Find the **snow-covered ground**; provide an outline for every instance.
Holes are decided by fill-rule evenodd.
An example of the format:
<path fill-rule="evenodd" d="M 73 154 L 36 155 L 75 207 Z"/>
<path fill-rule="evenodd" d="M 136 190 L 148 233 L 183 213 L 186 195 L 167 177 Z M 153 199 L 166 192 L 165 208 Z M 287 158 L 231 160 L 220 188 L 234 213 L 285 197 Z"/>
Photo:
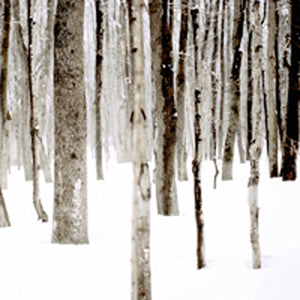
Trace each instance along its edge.
<path fill-rule="evenodd" d="M 181 213 L 180 217 L 164 217 L 156 215 L 154 186 L 152 186 L 151 252 L 153 300 L 221 300 L 225 299 L 236 300 L 300 300 L 300 196 L 299 179 L 295 182 L 282 183 L 280 179 L 269 180 L 266 175 L 266 162 L 262 159 L 262 176 L 259 195 L 260 215 L 260 237 L 262 253 L 262 270 L 252 270 L 249 231 L 249 215 L 247 199 L 247 183 L 249 166 L 236 164 L 234 168 L 234 179 L 231 183 L 218 181 L 218 187 L 215 192 L 212 188 L 214 167 L 211 162 L 204 162 L 203 179 L 203 189 L 206 253 L 207 267 L 202 270 L 196 270 L 194 209 L 193 204 L 193 182 L 178 183 L 178 194 Z M 31 199 L 31 182 L 24 182 L 23 172 L 13 169 L 9 179 L 9 189 L 4 192 L 12 227 L 0 229 L 0 300 L 60 300 L 64 299 L 107 300 L 130 300 L 131 208 L 132 170 L 131 164 L 117 164 L 110 162 L 105 182 L 96 182 L 94 168 L 90 166 L 89 179 L 89 234 L 90 244 L 81 246 L 51 245 L 51 222 L 44 224 L 37 222 Z M 53 185 L 42 183 L 42 201 L 51 219 L 53 196 Z"/>

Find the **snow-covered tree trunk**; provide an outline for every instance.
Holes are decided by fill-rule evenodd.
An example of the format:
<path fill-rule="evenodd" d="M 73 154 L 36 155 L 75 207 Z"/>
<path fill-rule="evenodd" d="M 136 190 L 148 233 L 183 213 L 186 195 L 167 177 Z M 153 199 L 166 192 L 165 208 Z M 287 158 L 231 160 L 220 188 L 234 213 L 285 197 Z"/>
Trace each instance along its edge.
<path fill-rule="evenodd" d="M 186 106 L 186 90 L 185 65 L 187 48 L 188 26 L 189 18 L 189 14 L 188 10 L 189 0 L 182 0 L 181 3 L 181 11 L 180 32 L 179 49 L 178 68 L 178 72 L 176 77 L 177 91 L 177 109 L 178 113 L 177 130 L 177 170 L 178 178 L 181 182 L 188 179 L 186 163 L 187 163 L 186 138 L 185 122 Z"/>
<path fill-rule="evenodd" d="M 244 19 L 245 13 L 244 9 L 246 0 L 234 0 L 234 17 L 232 47 L 234 56 L 231 70 L 230 79 L 231 98 L 230 103 L 230 113 L 229 117 L 230 121 L 227 131 L 223 156 L 222 177 L 223 180 L 232 180 L 232 173 L 234 153 L 234 146 L 239 124 L 239 117 L 240 95 L 240 72 L 242 57 L 242 53 L 240 47 L 242 39 Z"/>
<path fill-rule="evenodd" d="M 143 18 L 144 4 L 141 4 L 139 0 L 130 0 L 131 7 L 130 32 L 132 39 L 132 47 L 131 49 L 133 73 L 133 113 L 132 117 L 133 129 L 133 169 L 134 175 L 133 198 L 132 231 L 132 300 L 151 300 L 151 283 L 150 260 L 150 205 L 151 191 L 149 171 L 147 160 L 147 150 L 146 123 L 147 118 L 145 106 L 145 76 L 144 71 Z"/>
<path fill-rule="evenodd" d="M 276 10 L 276 0 L 268 0 L 267 13 L 267 28 L 268 32 L 267 41 L 267 58 L 265 67 L 266 91 L 266 106 L 267 110 L 266 115 L 268 152 L 269 162 L 269 171 L 270 177 L 274 177 L 278 176 L 278 137 L 277 118 L 276 95 L 276 73 L 275 50 L 276 19 L 275 9 Z"/>
<path fill-rule="evenodd" d="M 252 110 L 253 132 L 252 141 L 250 147 L 250 177 L 248 183 L 248 200 L 250 212 L 250 225 L 251 223 L 250 233 L 252 249 L 253 264 L 253 268 L 257 269 L 261 267 L 261 258 L 259 238 L 259 218 L 258 195 L 258 189 L 260 173 L 259 170 L 259 161 L 262 149 L 262 131 L 263 125 L 262 112 L 263 104 L 262 77 L 263 55 L 262 33 L 259 2 L 253 1 L 253 48 L 252 46 L 253 54 L 253 101 Z"/>
<path fill-rule="evenodd" d="M 87 127 L 86 104 L 84 82 L 84 67 L 83 56 L 84 48 L 83 44 L 84 40 L 83 32 L 84 12 L 84 0 L 58 0 L 55 23 L 54 58 L 54 119 L 55 153 L 54 209 L 52 239 L 52 243 L 71 244 L 79 244 L 88 243 L 87 194 Z"/>
<path fill-rule="evenodd" d="M 40 185 L 39 181 L 40 173 L 39 150 L 39 126 L 38 121 L 37 100 L 33 92 L 34 91 L 33 82 L 32 54 L 33 34 L 33 26 L 34 24 L 32 12 L 32 1 L 30 0 L 28 2 L 28 41 L 29 45 L 28 50 L 28 73 L 29 91 L 30 113 L 30 122 L 31 144 L 32 157 L 33 179 L 33 202 L 38 216 L 38 220 L 42 220 L 44 222 L 48 222 L 48 217 L 46 213 L 43 208 L 40 197 Z"/>
<path fill-rule="evenodd" d="M 205 266 L 204 239 L 204 226 L 202 196 L 201 173 L 201 164 L 203 157 L 203 136 L 202 123 L 203 111 L 202 80 L 200 36 L 199 15 L 199 6 L 193 0 L 193 5 L 191 12 L 193 31 L 194 54 L 195 72 L 195 88 L 194 97 L 195 113 L 194 117 L 195 139 L 195 154 L 193 162 L 194 186 L 195 214 L 197 234 L 197 268 L 200 269 Z"/>
<path fill-rule="evenodd" d="M 103 177 L 102 148 L 101 122 L 101 108 L 102 86 L 102 72 L 103 50 L 104 27 L 103 20 L 103 0 L 96 0 L 95 3 L 96 27 L 96 68 L 95 72 L 96 76 L 95 81 L 96 79 L 95 86 L 95 119 L 96 117 L 95 124 L 96 128 L 95 128 L 96 162 L 97 179 L 102 181 Z"/>
<path fill-rule="evenodd" d="M 177 116 L 174 98 L 174 88 L 173 84 L 174 79 L 172 55 L 172 42 L 173 16 L 172 11 L 173 9 L 172 2 L 164 1 L 153 1 L 149 2 L 150 10 L 151 36 L 152 64 L 153 79 L 156 95 L 155 114 L 157 122 L 157 132 L 155 156 L 156 160 L 155 182 L 156 184 L 156 196 L 158 211 L 159 214 L 168 215 L 179 215 L 175 174 L 176 125 L 177 120 Z"/>

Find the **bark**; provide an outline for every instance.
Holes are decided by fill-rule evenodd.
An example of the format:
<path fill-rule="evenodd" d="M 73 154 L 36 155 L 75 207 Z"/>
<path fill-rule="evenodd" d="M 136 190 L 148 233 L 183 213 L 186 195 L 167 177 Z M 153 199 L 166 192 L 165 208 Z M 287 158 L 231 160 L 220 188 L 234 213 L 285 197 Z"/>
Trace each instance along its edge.
<path fill-rule="evenodd" d="M 230 122 L 228 127 L 226 136 L 224 152 L 223 156 L 222 177 L 223 180 L 232 180 L 232 170 L 233 166 L 234 150 L 235 140 L 239 124 L 239 116 L 240 94 L 240 70 L 242 58 L 242 53 L 240 48 L 242 37 L 243 31 L 243 27 L 245 12 L 244 10 L 246 1 L 244 0 L 234 0 L 234 24 L 232 44 L 233 48 L 233 55 L 234 55 L 231 72 L 230 79 L 231 98 L 230 109 Z"/>
<path fill-rule="evenodd" d="M 194 190 L 195 210 L 195 214 L 197 234 L 197 268 L 200 269 L 205 267 L 204 247 L 204 224 L 202 202 L 201 168 L 201 164 L 203 157 L 203 141 L 201 120 L 202 116 L 203 107 L 202 90 L 201 58 L 200 47 L 200 37 L 199 14 L 199 7 L 195 5 L 195 1 L 192 10 L 191 8 L 191 12 L 193 31 L 194 56 L 195 70 L 195 92 L 194 96 L 195 114 L 194 118 L 195 134 L 195 155 L 192 163 L 193 167 L 192 169 L 194 177 Z"/>
<path fill-rule="evenodd" d="M 265 76 L 266 96 L 266 112 L 267 134 L 268 153 L 269 163 L 269 171 L 270 177 L 278 177 L 278 133 L 277 123 L 276 92 L 276 72 L 275 51 L 275 47 L 276 17 L 275 12 L 276 8 L 276 4 L 275 0 L 268 0 L 267 19 L 268 36 L 267 43 L 267 59 Z"/>
<path fill-rule="evenodd" d="M 262 126 L 263 128 L 262 113 L 263 98 L 262 89 L 262 71 L 263 55 L 262 51 L 263 47 L 262 42 L 262 33 L 259 3 L 254 0 L 253 7 L 254 24 L 253 25 L 253 93 L 254 91 L 253 98 L 252 114 L 253 126 L 253 139 L 250 148 L 250 176 L 248 184 L 248 200 L 250 211 L 250 215 L 251 231 L 250 235 L 251 239 L 253 262 L 253 268 L 257 269 L 261 267 L 261 258 L 259 238 L 259 219 L 258 196 L 258 189 L 260 173 L 259 170 L 259 160 L 261 155 L 262 139 Z"/>
<path fill-rule="evenodd" d="M 8 160 L 8 142 L 9 136 L 8 123 L 11 119 L 9 111 L 7 109 L 7 85 L 8 57 L 10 29 L 11 9 L 9 0 L 5 0 L 2 4 L 3 12 L 3 19 L 2 38 L 2 60 L 1 69 L 0 92 L 1 99 L 0 103 L 1 107 L 0 116 L 0 154 L 0 188 L 7 188 L 7 182 Z"/>
<path fill-rule="evenodd" d="M 300 47 L 299 39 L 300 31 L 300 20 L 299 13 L 300 5 L 299 1 L 292 1 L 292 16 L 291 49 L 291 64 L 289 67 L 289 80 L 288 101 L 288 105 L 286 115 L 286 131 L 284 134 L 282 160 L 282 170 L 281 172 L 283 181 L 291 180 L 295 180 L 297 176 L 297 155 L 299 135 L 298 112 L 299 102 L 300 98 L 299 87 L 299 75 Z"/>
<path fill-rule="evenodd" d="M 150 182 L 149 169 L 147 161 L 146 119 L 145 110 L 145 80 L 144 73 L 143 24 L 143 18 L 144 4 L 140 4 L 140 0 L 132 0 L 132 10 L 130 32 L 133 38 L 131 51 L 132 55 L 133 79 L 133 104 L 134 112 L 132 121 L 133 123 L 133 164 L 134 180 L 133 203 L 132 236 L 132 300 L 151 300 L 151 282 L 150 259 L 150 200 L 151 196 L 150 191 Z"/>
<path fill-rule="evenodd" d="M 46 213 L 43 208 L 40 197 L 40 190 L 39 181 L 40 173 L 39 150 L 39 143 L 38 139 L 39 135 L 39 130 L 37 106 L 37 100 L 33 93 L 33 80 L 32 57 L 32 38 L 33 26 L 34 22 L 31 10 L 32 10 L 32 4 L 31 0 L 28 0 L 28 41 L 29 45 L 28 50 L 28 73 L 29 91 L 30 113 L 30 122 L 31 144 L 32 157 L 33 179 L 33 200 L 34 206 L 38 216 L 38 220 L 42 220 L 42 222 L 48 222 L 48 217 Z"/>
<path fill-rule="evenodd" d="M 96 150 L 95 148 L 96 156 L 96 162 L 97 180 L 103 180 L 104 178 L 103 174 L 102 151 L 102 146 L 101 123 L 101 107 L 102 85 L 102 73 L 103 51 L 104 26 L 103 21 L 103 0 L 98 0 L 95 2 L 96 26 L 96 54 L 95 87 L 95 127 L 96 125 L 95 134 L 96 134 L 95 138 Z"/>
<path fill-rule="evenodd" d="M 175 177 L 175 160 L 176 138 L 176 131 L 177 115 L 174 98 L 174 81 L 172 53 L 173 6 L 171 0 L 168 6 L 168 1 L 151 1 L 150 6 L 151 38 L 152 58 L 152 69 L 155 83 L 156 91 L 157 137 L 156 148 L 156 170 L 155 174 L 156 190 L 156 195 L 158 210 L 158 214 L 169 215 L 178 215 L 178 204 Z M 160 46 L 156 47 L 160 42 Z"/>
<path fill-rule="evenodd" d="M 2 0 L 0 3 L 2 28 L 1 29 L 1 56 L 2 63 L 0 63 L 1 69 L 0 92 L 1 97 L 0 128 L 1 148 L 0 154 L 1 166 L 1 170 L 0 195 L 0 227 L 5 227 L 10 226 L 10 223 L 7 211 L 3 194 L 1 189 L 7 187 L 7 178 L 6 180 L 7 172 L 7 153 L 8 139 L 7 118 L 10 114 L 7 114 L 6 106 L 7 96 L 7 79 L 8 57 L 9 40 L 10 22 L 10 2 L 7 0 Z"/>
<path fill-rule="evenodd" d="M 176 77 L 177 91 L 177 109 L 178 113 L 177 130 L 177 164 L 178 178 L 180 181 L 184 181 L 188 180 L 186 164 L 187 159 L 186 142 L 185 118 L 186 102 L 186 96 L 185 87 L 186 83 L 185 72 L 185 66 L 187 47 L 188 28 L 189 16 L 188 9 L 189 1 L 185 0 L 181 2 L 181 15 L 179 49 L 178 68 L 178 72 Z"/>
<path fill-rule="evenodd" d="M 0 228 L 3 227 L 7 227 L 11 226 L 9 218 L 6 207 L 3 194 L 2 191 L 1 187 L 0 189 Z"/>
<path fill-rule="evenodd" d="M 214 164 L 215 168 L 214 185 L 215 190 L 217 186 L 217 177 L 219 173 L 217 161 L 217 122 L 216 117 L 217 101 L 218 95 L 217 84 L 218 82 L 216 64 L 217 64 L 218 42 L 219 44 L 218 37 L 218 21 L 220 0 L 216 0 L 215 5 L 215 10 L 213 24 L 213 36 L 214 36 L 213 40 L 212 61 L 211 70 L 212 92 L 212 104 L 211 109 L 212 123 L 211 130 L 212 134 L 213 152 L 213 157 L 212 157 Z"/>
<path fill-rule="evenodd" d="M 84 48 L 83 44 L 84 40 L 83 32 L 84 12 L 84 0 L 59 0 L 57 4 L 57 8 L 54 31 L 55 35 L 54 44 L 54 120 L 55 154 L 54 209 L 52 239 L 52 243 L 71 244 L 81 244 L 88 243 L 87 200 L 87 131 L 86 104 L 84 82 L 84 71 L 83 56 Z"/>

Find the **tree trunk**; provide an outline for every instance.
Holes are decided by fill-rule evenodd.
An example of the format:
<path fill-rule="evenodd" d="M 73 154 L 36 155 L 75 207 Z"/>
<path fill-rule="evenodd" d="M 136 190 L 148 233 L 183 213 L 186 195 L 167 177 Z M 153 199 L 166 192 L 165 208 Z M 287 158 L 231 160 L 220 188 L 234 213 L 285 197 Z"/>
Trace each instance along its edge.
<path fill-rule="evenodd" d="M 96 156 L 96 162 L 97 180 L 103 180 L 104 178 L 103 174 L 102 151 L 101 121 L 101 107 L 102 85 L 102 72 L 103 50 L 103 40 L 104 36 L 103 17 L 103 0 L 95 0 L 96 28 L 96 68 L 95 72 L 96 76 L 95 83 L 95 127 L 96 125 L 95 134 L 96 134 L 95 138 L 96 150 L 95 148 Z"/>
<path fill-rule="evenodd" d="M 151 38 L 152 60 L 152 68 L 156 91 L 156 103 L 155 107 L 157 119 L 156 162 L 155 180 L 156 186 L 156 194 L 158 213 L 165 215 L 179 215 L 175 175 L 175 158 L 176 136 L 176 128 L 177 116 L 174 98 L 174 89 L 173 84 L 174 78 L 172 60 L 172 42 L 173 14 L 172 15 L 173 6 L 171 0 L 168 6 L 168 1 L 153 1 L 149 3 L 150 9 Z"/>
<path fill-rule="evenodd" d="M 299 36 L 300 34 L 300 19 L 299 14 L 300 4 L 298 0 L 296 1 L 292 1 L 292 15 L 291 54 L 291 64 L 289 67 L 289 80 L 288 101 L 288 105 L 286 115 L 286 131 L 284 134 L 282 160 L 282 170 L 281 172 L 283 181 L 291 180 L 295 180 L 297 176 L 297 165 L 296 167 L 298 145 L 299 133 L 298 114 L 298 110 L 300 98 L 299 87 L 299 72 L 300 50 Z"/>
<path fill-rule="evenodd" d="M 86 105 L 84 82 L 84 66 L 83 62 L 84 40 L 83 32 L 84 12 L 84 0 L 58 0 L 55 23 L 54 56 L 54 119 L 55 153 L 54 209 L 52 239 L 52 243 L 71 244 L 79 244 L 88 243 L 87 196 L 87 128 Z"/>
<path fill-rule="evenodd" d="M 133 107 L 134 109 L 132 121 L 133 125 L 133 163 L 134 179 L 133 202 L 132 231 L 132 300 L 151 300 L 151 283 L 150 260 L 150 204 L 151 192 L 149 170 L 147 159 L 146 121 L 145 106 L 145 90 L 144 57 L 143 40 L 144 36 L 143 31 L 143 17 L 144 5 L 141 5 L 139 0 L 132 0 L 130 27 L 131 31 L 130 33 L 133 38 L 131 51 L 132 55 L 133 79 Z"/>
<path fill-rule="evenodd" d="M 181 3 L 181 20 L 179 48 L 178 68 L 178 72 L 176 77 L 177 91 L 177 109 L 178 113 L 177 130 L 177 172 L 179 181 L 184 181 L 188 180 L 186 164 L 187 159 L 186 144 L 185 116 L 186 104 L 186 97 L 185 86 L 186 82 L 185 73 L 185 62 L 187 47 L 188 28 L 189 16 L 188 10 L 189 0 L 183 0 Z"/>
<path fill-rule="evenodd" d="M 195 72 L 195 92 L 194 96 L 195 114 L 194 118 L 195 134 L 195 156 L 193 160 L 194 187 L 195 210 L 195 214 L 197 233 L 197 268 L 200 269 L 205 267 L 204 240 L 204 226 L 202 202 L 201 168 L 201 164 L 203 157 L 203 142 L 202 129 L 201 122 L 203 106 L 202 99 L 202 79 L 200 44 L 200 37 L 199 14 L 199 7 L 195 5 L 195 0 L 192 7 L 191 12 L 193 31 L 194 54 Z"/>
<path fill-rule="evenodd" d="M 39 130 L 37 106 L 37 101 L 34 96 L 33 91 L 33 81 L 32 58 L 32 41 L 33 23 L 34 25 L 33 17 L 31 12 L 32 6 L 31 0 L 28 0 L 28 41 L 29 45 L 28 50 L 28 72 L 29 90 L 30 112 L 30 121 L 31 143 L 32 157 L 33 179 L 33 200 L 34 206 L 38 216 L 38 220 L 42 220 L 42 222 L 48 222 L 48 217 L 46 213 L 43 208 L 40 197 L 40 192 L 39 181 L 40 173 L 39 150 L 39 143 L 38 139 L 39 135 Z"/>
<path fill-rule="evenodd" d="M 2 227 L 6 227 L 11 226 L 9 218 L 6 207 L 3 194 L 2 191 L 1 187 L 0 189 L 0 228 Z"/>
<path fill-rule="evenodd" d="M 267 133 L 268 141 L 267 139 L 268 147 L 269 169 L 270 177 L 278 177 L 278 160 L 277 156 L 278 150 L 277 118 L 276 97 L 276 74 L 275 49 L 275 39 L 276 17 L 275 13 L 276 9 L 276 4 L 275 0 L 268 0 L 267 17 L 268 38 L 267 43 L 267 59 L 265 76 L 266 96 L 266 107 L 267 111 L 266 113 Z"/>
<path fill-rule="evenodd" d="M 248 200 L 250 211 L 250 215 L 251 231 L 250 235 L 251 239 L 253 262 L 253 268 L 257 269 L 261 267 L 261 259 L 259 237 L 259 219 L 258 196 L 258 187 L 260 174 L 259 169 L 259 160 L 261 155 L 262 139 L 262 127 L 263 129 L 262 112 L 263 99 L 262 90 L 262 75 L 263 53 L 261 20 L 259 10 L 260 10 L 259 3 L 253 0 L 253 15 L 254 19 L 253 32 L 253 87 L 253 104 L 252 108 L 253 132 L 253 139 L 250 148 L 250 176 L 248 184 Z"/>
<path fill-rule="evenodd" d="M 211 70 L 212 92 L 212 104 L 211 109 L 212 123 L 211 130 L 212 134 L 213 152 L 213 157 L 212 157 L 214 164 L 215 168 L 214 185 L 215 190 L 217 186 L 217 177 L 219 173 L 217 161 L 217 122 L 216 118 L 217 100 L 218 96 L 217 83 L 218 82 L 216 64 L 217 64 L 218 44 L 219 43 L 218 38 L 218 26 L 219 10 L 220 0 L 216 0 L 215 4 L 215 8 L 213 24 L 213 36 L 214 36 L 213 40 L 212 61 Z"/>
<path fill-rule="evenodd" d="M 230 106 L 230 121 L 227 132 L 223 157 L 222 176 L 223 180 L 232 180 L 232 173 L 234 154 L 234 150 L 235 140 L 239 124 L 239 117 L 240 95 L 240 70 L 242 58 L 242 53 L 240 47 L 242 39 L 244 18 L 245 12 L 244 13 L 245 4 L 246 0 L 234 0 L 234 13 L 233 46 L 233 52 L 234 56 L 233 61 L 230 78 L 231 97 Z"/>

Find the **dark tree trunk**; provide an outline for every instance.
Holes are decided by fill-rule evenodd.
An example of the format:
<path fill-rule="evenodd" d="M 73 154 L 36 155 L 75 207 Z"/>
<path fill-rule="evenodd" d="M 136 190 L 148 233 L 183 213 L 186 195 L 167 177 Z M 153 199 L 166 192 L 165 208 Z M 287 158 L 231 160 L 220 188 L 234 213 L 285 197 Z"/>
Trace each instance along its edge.
<path fill-rule="evenodd" d="M 291 180 L 295 180 L 297 176 L 297 165 L 296 167 L 298 145 L 299 133 L 298 115 L 299 97 L 299 75 L 300 47 L 299 37 L 300 35 L 300 18 L 299 14 L 300 4 L 299 0 L 295 0 L 297 1 L 292 1 L 292 30 L 291 39 L 292 45 L 291 60 L 291 64 L 289 67 L 289 86 L 288 97 L 287 120 L 286 132 L 284 141 L 283 145 L 282 168 L 281 174 L 284 181 Z"/>
<path fill-rule="evenodd" d="M 96 135 L 95 138 L 96 150 L 95 148 L 96 156 L 96 162 L 97 180 L 101 180 L 104 179 L 103 174 L 102 151 L 102 145 L 101 122 L 101 107 L 102 85 L 102 73 L 103 51 L 104 28 L 103 19 L 103 0 L 95 0 L 96 28 L 96 68 L 95 72 L 96 76 L 95 85 L 95 119 L 96 117 L 95 124 L 96 128 L 95 131 Z"/>

